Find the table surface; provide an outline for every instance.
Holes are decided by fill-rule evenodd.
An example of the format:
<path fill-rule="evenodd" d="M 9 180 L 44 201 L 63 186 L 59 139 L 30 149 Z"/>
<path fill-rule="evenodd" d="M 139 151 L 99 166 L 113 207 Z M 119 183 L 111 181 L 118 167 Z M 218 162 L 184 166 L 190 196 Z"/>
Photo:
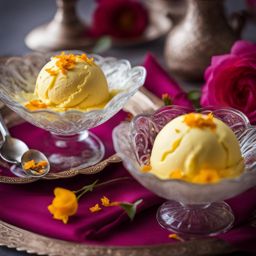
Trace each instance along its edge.
<path fill-rule="evenodd" d="M 55 1 L 51 0 L 38 1 L 30 0 L 24 0 L 20 1 L 12 0 L 0 0 L 0 56 L 7 55 L 20 55 L 29 52 L 29 50 L 24 43 L 24 39 L 31 29 L 37 26 L 47 22 L 52 19 L 56 9 Z M 121 48 L 111 49 L 104 53 L 104 55 L 113 56 L 119 58 L 127 58 L 134 64 L 141 64 L 145 55 L 149 51 L 154 53 L 157 57 L 160 63 L 164 65 L 163 51 L 164 43 L 164 37 L 148 44 L 135 47 Z M 81 18 L 90 24 L 91 14 L 95 6 L 95 1 L 91 0 L 79 1 L 77 10 Z M 244 8 L 244 0 L 228 0 L 226 4 L 228 12 L 230 12 Z M 24 252 L 18 252 L 14 249 L 10 249 L 5 247 L 0 247 L 0 256 L 22 256 L 31 255 Z M 255 28 L 255 24 L 248 24 L 243 34 L 243 38 L 255 41 L 256 37 Z M 189 89 L 199 88 L 200 84 L 193 84 L 181 82 L 184 89 L 188 91 Z"/>

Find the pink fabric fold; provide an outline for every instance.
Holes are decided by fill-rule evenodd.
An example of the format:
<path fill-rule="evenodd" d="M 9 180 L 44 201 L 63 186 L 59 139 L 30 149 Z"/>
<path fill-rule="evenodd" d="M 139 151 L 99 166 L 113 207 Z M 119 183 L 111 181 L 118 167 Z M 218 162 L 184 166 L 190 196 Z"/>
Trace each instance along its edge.
<path fill-rule="evenodd" d="M 151 54 L 149 52 L 146 56 L 143 64 L 147 71 L 147 75 L 146 80 L 144 86 L 160 98 L 161 98 L 163 93 L 168 93 L 171 99 L 172 103 L 172 104 L 177 105 L 184 106 L 192 108 L 192 103 L 188 99 L 186 94 L 181 88 L 175 80 L 171 77 L 168 74 L 161 66 L 157 61 L 155 57 Z"/>
<path fill-rule="evenodd" d="M 17 185 L 0 184 L 1 203 L 0 208 L 0 219 L 14 225 L 45 236 L 80 243 L 121 246 L 152 245 L 177 242 L 168 238 L 169 232 L 161 228 L 157 222 L 155 217 L 157 209 L 164 200 L 156 196 L 135 181 L 120 163 L 110 165 L 98 174 L 88 176 L 82 175 L 67 179 L 55 180 L 42 180 L 31 184 Z M 244 250 L 256 252 L 255 240 L 256 236 L 256 228 L 251 227 L 249 220 L 256 207 L 256 189 L 252 189 L 239 196 L 228 201 L 236 216 L 236 221 L 234 229 L 218 237 Z M 129 179 L 114 183 L 98 188 L 82 197 L 79 203 L 78 213 L 72 217 L 66 225 L 59 221 L 53 219 L 47 208 L 53 198 L 53 189 L 57 186 L 69 189 L 76 190 L 87 184 L 91 183 L 97 179 L 101 182 L 118 177 L 130 177 Z M 151 55 L 146 58 L 145 65 L 149 75 L 145 84 L 147 88 L 160 97 L 164 93 L 169 93 L 173 99 L 181 98 L 186 99 L 184 94 L 176 82 L 170 78 Z M 99 202 L 102 196 L 107 196 L 113 201 L 121 201 L 134 202 L 142 197 L 143 201 L 139 206 L 137 214 L 132 223 L 120 207 L 107 207 L 96 213 L 91 213 L 88 208 Z M 25 122 L 11 129 L 11 135 L 22 139 L 32 147 L 42 150 L 44 146 L 38 143 L 38 138 L 45 137 L 48 133 Z M 117 115 L 102 125 L 91 130 L 105 143 L 107 156 L 114 153 L 111 135 L 113 128 L 126 118 L 126 113 L 120 111 Z M 190 106 L 188 101 L 185 106 Z"/>
<path fill-rule="evenodd" d="M 144 211 L 160 204 L 163 200 L 157 197 L 149 191 L 136 182 L 123 167 L 121 163 L 118 164 L 114 164 L 104 169 L 102 173 L 88 176 L 84 175 L 80 175 L 70 179 L 47 181 L 42 180 L 31 184 L 15 185 L 0 184 L 0 194 L 5 195 L 1 197 L 0 214 L 0 219 L 17 226 L 43 235 L 60 239 L 77 242 L 87 242 L 94 243 L 103 239 L 106 243 L 112 241 L 110 234 L 117 232 L 124 225 L 131 224 L 128 217 L 120 207 L 102 207 L 102 211 L 94 213 L 89 212 L 89 208 L 98 203 L 103 196 L 107 196 L 111 201 L 134 202 L 143 198 L 143 202 L 139 205 L 137 215 L 143 214 Z M 99 183 L 119 177 L 128 177 L 128 179 L 110 184 L 97 188 L 93 191 L 83 196 L 79 201 L 79 206 L 77 214 L 69 219 L 68 224 L 64 224 L 60 221 L 53 219 L 47 208 L 53 198 L 53 191 L 55 187 L 63 187 L 72 190 L 76 190 L 87 184 L 91 183 L 98 179 Z M 113 147 L 111 137 L 111 130 L 127 115 L 121 111 L 117 116 L 100 127 L 97 127 L 94 131 L 109 147 L 113 154 Z M 46 132 L 27 123 L 24 123 L 11 129 L 11 134 L 18 138 L 22 137 L 27 142 L 30 135 L 24 131 L 33 130 L 34 137 L 44 136 Z"/>

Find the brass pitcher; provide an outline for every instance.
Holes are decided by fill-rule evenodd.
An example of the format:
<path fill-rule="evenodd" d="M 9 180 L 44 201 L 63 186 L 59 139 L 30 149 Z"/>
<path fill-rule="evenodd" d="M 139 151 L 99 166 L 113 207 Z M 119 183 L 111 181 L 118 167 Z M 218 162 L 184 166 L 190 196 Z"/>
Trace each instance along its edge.
<path fill-rule="evenodd" d="M 186 5 L 186 12 L 182 19 L 173 19 L 174 25 L 173 29 L 169 33 L 166 39 L 165 47 L 164 51 L 165 59 L 167 65 L 172 74 L 187 80 L 202 80 L 205 68 L 209 65 L 212 56 L 222 54 L 229 51 L 234 42 L 239 39 L 242 28 L 244 24 L 244 20 L 240 14 L 233 15 L 233 24 L 227 19 L 224 8 L 224 0 L 186 0 L 184 4 Z"/>

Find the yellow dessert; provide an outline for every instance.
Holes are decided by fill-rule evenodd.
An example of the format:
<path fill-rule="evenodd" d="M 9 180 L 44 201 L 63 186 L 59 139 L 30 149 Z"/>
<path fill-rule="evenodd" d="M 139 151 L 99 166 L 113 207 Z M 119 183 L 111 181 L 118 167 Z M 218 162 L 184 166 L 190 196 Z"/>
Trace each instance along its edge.
<path fill-rule="evenodd" d="M 87 110 L 93 108 L 102 108 L 109 100 L 111 96 L 108 89 L 108 85 L 104 74 L 100 67 L 94 62 L 93 58 L 88 58 L 86 54 L 78 55 L 61 53 L 61 55 L 55 56 L 43 67 L 38 76 L 34 93 L 25 106 L 31 110 L 46 108 L 50 108 L 56 111 L 63 111 L 70 109 Z"/>
<path fill-rule="evenodd" d="M 152 151 L 150 161 L 150 168 L 143 167 L 142 171 L 150 172 L 158 177 L 162 179 L 180 179 L 196 183 L 212 183 L 220 181 L 220 179 L 225 178 L 238 176 L 244 170 L 244 161 L 240 149 L 239 143 L 234 133 L 227 125 L 217 118 L 214 118 L 212 114 L 204 115 L 197 113 L 190 113 L 176 118 L 171 121 L 160 131 L 155 140 Z"/>

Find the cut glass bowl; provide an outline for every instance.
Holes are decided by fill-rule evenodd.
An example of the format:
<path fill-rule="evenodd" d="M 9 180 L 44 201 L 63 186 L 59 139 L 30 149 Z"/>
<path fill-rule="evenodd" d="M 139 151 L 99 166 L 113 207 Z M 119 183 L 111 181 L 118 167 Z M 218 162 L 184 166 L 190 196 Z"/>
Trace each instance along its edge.
<path fill-rule="evenodd" d="M 94 60 L 102 69 L 106 77 L 108 84 L 110 90 L 120 90 L 120 92 L 110 100 L 104 109 L 94 110 L 85 112 L 76 110 L 69 110 L 65 112 L 56 112 L 52 110 L 46 109 L 31 111 L 24 107 L 20 102 L 27 102 L 21 92 L 33 92 L 35 87 L 37 76 L 42 67 L 49 61 L 51 56 L 57 55 L 58 53 L 32 53 L 22 57 L 14 57 L 10 58 L 4 63 L 0 65 L 0 99 L 10 108 L 27 121 L 34 125 L 50 132 L 52 136 L 45 138 L 34 138 L 49 144 L 45 149 L 49 151 L 44 153 L 48 156 L 52 169 L 59 171 L 74 167 L 83 168 L 93 165 L 100 161 L 104 155 L 104 146 L 98 137 L 87 130 L 103 123 L 116 114 L 144 83 L 146 72 L 143 67 L 131 67 L 129 61 L 125 60 L 120 60 L 110 57 L 105 58 L 97 55 L 90 55 Z M 74 53 L 83 53 L 75 51 Z"/>
<path fill-rule="evenodd" d="M 226 231 L 231 228 L 234 221 L 234 216 L 230 207 L 223 200 L 233 197 L 256 185 L 256 131 L 255 127 L 251 126 L 245 115 L 235 109 L 227 108 L 218 109 L 210 108 L 201 109 L 200 113 L 207 113 L 212 112 L 214 116 L 220 119 L 228 125 L 233 131 L 239 140 L 241 151 L 245 161 L 245 170 L 239 177 L 221 180 L 219 183 L 211 184 L 196 184 L 176 179 L 162 180 L 149 173 L 141 173 L 140 166 L 149 164 L 152 147 L 156 136 L 163 127 L 170 121 L 178 116 L 191 112 L 192 110 L 176 106 L 171 106 L 162 108 L 151 115 L 139 115 L 135 117 L 131 123 L 126 122 L 122 123 L 115 128 L 113 132 L 113 137 L 115 150 L 122 159 L 124 164 L 127 169 L 135 179 L 152 192 L 159 196 L 169 200 L 160 207 L 157 214 L 157 220 L 161 226 L 173 232 L 188 235 L 215 235 Z"/>

